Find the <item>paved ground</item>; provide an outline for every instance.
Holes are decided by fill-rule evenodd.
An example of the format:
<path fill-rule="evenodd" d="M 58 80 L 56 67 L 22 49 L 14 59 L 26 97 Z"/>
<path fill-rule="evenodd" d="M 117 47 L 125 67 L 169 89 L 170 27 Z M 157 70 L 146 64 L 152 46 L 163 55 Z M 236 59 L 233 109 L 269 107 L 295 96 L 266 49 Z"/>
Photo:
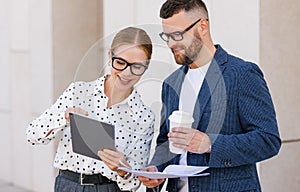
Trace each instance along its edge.
<path fill-rule="evenodd" d="M 31 192 L 26 190 L 25 190 L 21 188 L 14 186 L 8 183 L 6 183 L 0 180 L 0 192 Z"/>

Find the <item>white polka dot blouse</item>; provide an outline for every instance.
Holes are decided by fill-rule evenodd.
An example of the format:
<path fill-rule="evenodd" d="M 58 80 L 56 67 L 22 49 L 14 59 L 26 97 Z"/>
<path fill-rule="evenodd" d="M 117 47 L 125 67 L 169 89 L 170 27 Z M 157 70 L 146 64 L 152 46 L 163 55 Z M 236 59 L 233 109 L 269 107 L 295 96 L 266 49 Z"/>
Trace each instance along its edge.
<path fill-rule="evenodd" d="M 129 97 L 119 103 L 107 108 L 108 99 L 104 93 L 104 86 L 105 76 L 91 82 L 75 82 L 71 84 L 50 108 L 45 111 L 42 115 L 31 122 L 26 131 L 28 142 L 35 144 L 46 144 L 56 138 L 59 139 L 59 143 L 54 162 L 54 167 L 64 170 L 69 170 L 80 173 L 89 174 L 95 174 L 99 173 L 118 183 L 119 187 L 123 190 L 134 190 L 141 184 L 134 175 L 127 179 L 120 178 L 117 173 L 112 171 L 101 161 L 73 153 L 71 144 L 70 125 L 66 122 L 65 115 L 66 108 L 79 107 L 87 111 L 90 117 L 113 125 L 115 126 L 115 144 L 117 149 L 125 154 L 127 162 L 135 169 L 140 169 L 146 166 L 149 158 L 151 142 L 153 137 L 154 129 L 154 113 L 148 107 L 144 105 L 138 92 L 134 89 Z"/>

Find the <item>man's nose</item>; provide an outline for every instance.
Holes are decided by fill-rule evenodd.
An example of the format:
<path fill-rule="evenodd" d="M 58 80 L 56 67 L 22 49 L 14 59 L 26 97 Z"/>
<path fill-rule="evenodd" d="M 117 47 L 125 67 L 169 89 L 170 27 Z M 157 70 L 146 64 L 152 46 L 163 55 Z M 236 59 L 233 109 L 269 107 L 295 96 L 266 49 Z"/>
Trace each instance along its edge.
<path fill-rule="evenodd" d="M 170 37 L 167 43 L 168 47 L 170 48 L 174 47 L 177 43 L 177 42 Z"/>

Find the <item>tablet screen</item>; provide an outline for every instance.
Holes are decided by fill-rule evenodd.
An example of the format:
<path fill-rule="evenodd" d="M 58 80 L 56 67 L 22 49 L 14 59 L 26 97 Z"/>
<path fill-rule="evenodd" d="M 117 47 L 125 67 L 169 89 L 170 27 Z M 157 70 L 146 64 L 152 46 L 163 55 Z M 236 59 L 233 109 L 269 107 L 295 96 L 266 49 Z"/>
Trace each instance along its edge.
<path fill-rule="evenodd" d="M 71 132 L 73 152 L 86 156 L 100 160 L 97 154 L 99 150 L 108 149 L 115 149 L 114 136 L 114 126 L 94 119 L 92 119 L 87 116 L 79 115 L 81 114 L 70 113 L 70 120 Z"/>

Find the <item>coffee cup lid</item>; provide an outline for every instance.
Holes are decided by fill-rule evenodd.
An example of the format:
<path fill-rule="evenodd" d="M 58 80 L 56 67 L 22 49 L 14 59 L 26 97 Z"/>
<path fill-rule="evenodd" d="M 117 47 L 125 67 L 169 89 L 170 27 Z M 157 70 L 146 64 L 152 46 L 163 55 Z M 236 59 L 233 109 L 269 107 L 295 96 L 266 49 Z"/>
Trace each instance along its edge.
<path fill-rule="evenodd" d="M 183 111 L 173 111 L 173 113 L 169 116 L 169 120 L 173 122 L 182 123 L 193 123 L 194 121 L 194 120 L 191 114 L 187 112 Z"/>

